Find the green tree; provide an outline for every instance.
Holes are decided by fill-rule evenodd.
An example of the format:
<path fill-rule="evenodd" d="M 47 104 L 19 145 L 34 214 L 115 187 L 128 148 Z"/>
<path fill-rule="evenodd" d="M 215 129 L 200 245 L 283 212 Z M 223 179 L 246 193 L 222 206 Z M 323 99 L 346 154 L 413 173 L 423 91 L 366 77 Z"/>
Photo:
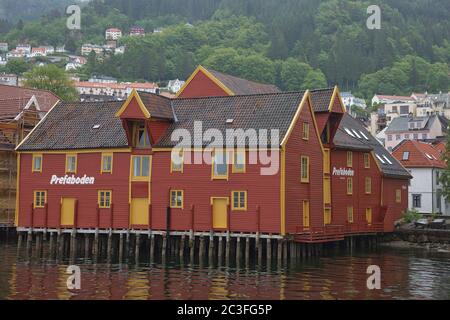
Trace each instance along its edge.
<path fill-rule="evenodd" d="M 25 73 L 25 86 L 26 86 L 38 89 L 43 89 L 48 90 L 54 93 L 62 99 L 68 101 L 72 101 L 77 100 L 78 94 L 72 82 L 64 70 L 59 68 L 54 65 L 47 65 L 43 66 L 34 67 L 30 72 Z"/>
<path fill-rule="evenodd" d="M 17 58 L 13 58 L 15 59 L 10 59 L 6 65 L 6 68 L 7 72 L 19 75 L 21 75 L 29 69 L 29 64 L 23 59 Z"/>

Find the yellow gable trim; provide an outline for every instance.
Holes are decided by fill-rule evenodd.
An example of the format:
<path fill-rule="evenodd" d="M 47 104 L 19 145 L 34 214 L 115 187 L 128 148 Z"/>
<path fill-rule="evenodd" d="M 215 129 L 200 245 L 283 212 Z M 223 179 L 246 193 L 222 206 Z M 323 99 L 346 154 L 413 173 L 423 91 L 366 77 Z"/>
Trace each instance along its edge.
<path fill-rule="evenodd" d="M 127 108 L 133 99 L 134 97 L 138 103 L 138 105 L 146 118 L 149 119 L 151 116 L 149 112 L 142 101 L 137 91 L 138 90 L 133 89 L 131 93 L 125 102 L 115 115 L 116 117 L 120 117 L 122 114 Z"/>
<path fill-rule="evenodd" d="M 346 112 L 346 108 L 342 100 L 338 86 L 336 85 L 334 88 L 333 95 L 332 93 L 332 98 L 331 98 L 328 110 L 330 113 L 332 110 L 334 101 L 337 96 L 339 98 L 339 102 L 343 112 L 344 113 Z"/>
<path fill-rule="evenodd" d="M 235 95 L 234 92 L 227 87 L 218 79 L 213 75 L 205 68 L 203 66 L 199 65 L 186 81 L 185 83 L 176 94 L 176 97 L 179 97 L 192 80 L 193 80 L 198 73 L 201 72 L 204 74 L 212 81 L 229 95 Z"/>

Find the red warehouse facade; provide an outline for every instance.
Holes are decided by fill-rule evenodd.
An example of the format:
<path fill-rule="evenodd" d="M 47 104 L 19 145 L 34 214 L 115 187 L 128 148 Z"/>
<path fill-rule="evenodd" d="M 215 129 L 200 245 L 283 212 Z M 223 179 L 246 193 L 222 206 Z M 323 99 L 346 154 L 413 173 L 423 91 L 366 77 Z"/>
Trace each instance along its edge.
<path fill-rule="evenodd" d="M 222 74 L 199 67 L 174 99 L 143 92 L 133 92 L 126 102 L 58 103 L 17 148 L 19 172 L 16 223 L 19 231 L 34 230 L 92 230 L 171 232 L 223 233 L 243 233 L 283 237 L 287 236 L 299 242 L 320 242 L 341 240 L 347 235 L 392 231 L 394 222 L 407 207 L 407 189 L 409 174 L 357 121 L 346 115 L 337 88 L 319 90 L 281 93 L 277 88 Z M 237 130 L 244 134 L 229 141 L 227 135 Z M 221 142 L 218 136 L 226 137 Z"/>

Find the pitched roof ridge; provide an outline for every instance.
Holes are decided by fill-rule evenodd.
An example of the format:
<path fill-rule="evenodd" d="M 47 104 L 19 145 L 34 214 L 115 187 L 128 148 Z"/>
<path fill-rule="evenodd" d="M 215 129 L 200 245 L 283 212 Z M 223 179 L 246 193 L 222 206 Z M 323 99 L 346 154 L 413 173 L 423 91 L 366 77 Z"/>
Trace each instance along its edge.
<path fill-rule="evenodd" d="M 298 91 L 288 91 L 276 92 L 251 94 L 231 95 L 214 96 L 198 97 L 179 97 L 171 99 L 172 101 L 181 100 L 204 100 L 220 98 L 234 98 L 243 97 L 264 96 L 271 96 L 280 95 L 295 94 L 299 94 L 303 93 L 303 94 L 308 90 L 300 90 Z"/>
<path fill-rule="evenodd" d="M 275 84 L 261 82 L 247 79 L 241 77 L 226 73 L 222 72 L 212 69 L 204 67 L 207 71 L 211 72 L 215 73 L 213 72 L 223 75 L 233 77 L 237 79 L 246 81 L 261 85 L 273 86 L 277 87 L 276 86 Z"/>

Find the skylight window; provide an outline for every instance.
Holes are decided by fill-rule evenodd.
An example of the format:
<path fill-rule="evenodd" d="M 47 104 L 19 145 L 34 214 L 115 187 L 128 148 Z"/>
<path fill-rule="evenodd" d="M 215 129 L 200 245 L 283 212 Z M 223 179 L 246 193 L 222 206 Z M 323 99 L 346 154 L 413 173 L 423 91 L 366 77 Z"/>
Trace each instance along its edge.
<path fill-rule="evenodd" d="M 355 129 L 352 129 L 353 132 L 355 136 L 359 139 L 361 139 L 361 137 L 357 132 Z"/>
<path fill-rule="evenodd" d="M 368 136 L 364 133 L 361 131 L 359 131 L 361 135 L 366 139 L 364 140 L 369 140 Z"/>
<path fill-rule="evenodd" d="M 403 154 L 402 160 L 407 161 L 405 160 L 409 160 L 409 151 L 404 151 Z"/>
<path fill-rule="evenodd" d="M 99 129 L 100 128 L 100 124 L 96 124 L 91 128 L 95 129 Z"/>
<path fill-rule="evenodd" d="M 345 127 L 344 129 L 347 133 L 349 135 L 352 137 L 356 137 L 355 136 L 349 129 Z"/>
<path fill-rule="evenodd" d="M 385 156 L 387 155 L 383 155 L 383 157 L 391 166 L 392 164 L 392 162 Z"/>
<path fill-rule="evenodd" d="M 377 153 L 376 156 L 381 163 L 384 164 L 385 164 L 385 160 L 384 162 L 383 158 L 381 158 Z"/>
<path fill-rule="evenodd" d="M 228 124 L 232 124 L 234 121 L 234 119 L 227 119 L 226 122 Z"/>
<path fill-rule="evenodd" d="M 433 158 L 430 154 L 426 153 L 427 158 L 431 160 L 433 160 Z"/>

